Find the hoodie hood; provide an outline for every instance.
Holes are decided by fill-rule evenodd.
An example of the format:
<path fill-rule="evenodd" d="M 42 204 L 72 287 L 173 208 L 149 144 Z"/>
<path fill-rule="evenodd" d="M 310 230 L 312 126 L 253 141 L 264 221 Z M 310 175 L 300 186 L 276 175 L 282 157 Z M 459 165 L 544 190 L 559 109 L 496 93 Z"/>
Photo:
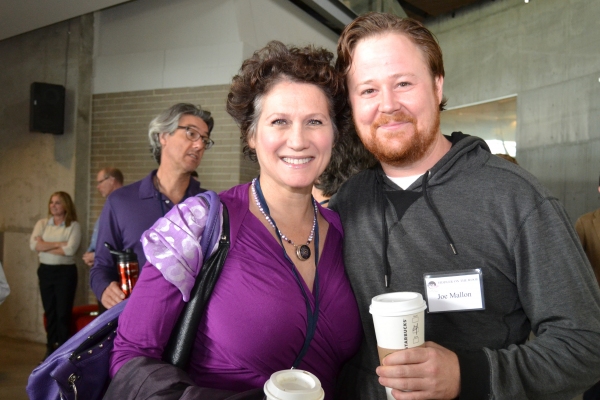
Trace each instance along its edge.
<path fill-rule="evenodd" d="M 412 184 L 407 190 L 402 192 L 402 201 L 398 201 L 397 197 L 393 193 L 402 190 L 386 176 L 380 164 L 376 176 L 377 183 L 383 187 L 380 192 L 381 217 L 383 222 L 382 227 L 382 249 L 385 286 L 389 287 L 391 268 L 387 255 L 388 237 L 388 230 L 385 213 L 386 198 L 395 207 L 399 220 L 410 205 L 422 196 L 436 220 L 448 243 L 448 247 L 452 255 L 458 255 L 458 250 L 441 214 L 435 204 L 435 200 L 429 195 L 428 188 L 443 184 L 459 175 L 467 174 L 486 162 L 491 154 L 488 146 L 483 140 L 477 137 L 466 135 L 460 132 L 453 132 L 450 137 L 445 136 L 452 144 L 451 148 L 435 165 Z M 481 157 L 481 153 L 472 151 L 480 147 L 488 153 L 488 157 Z"/>
<path fill-rule="evenodd" d="M 490 149 L 483 139 L 458 132 L 454 132 L 449 136 L 444 137 L 452 143 L 452 147 L 429 171 L 418 179 L 406 190 L 420 192 L 423 185 L 423 179 L 427 174 L 427 187 L 431 187 L 443 184 L 459 175 L 466 174 L 485 163 L 489 157 L 481 158 L 481 154 L 475 155 L 468 154 L 479 147 L 491 155 Z M 402 189 L 392 182 L 385 174 L 379 163 L 377 178 L 380 183 L 384 183 L 384 190 L 387 191 L 401 190 Z"/>

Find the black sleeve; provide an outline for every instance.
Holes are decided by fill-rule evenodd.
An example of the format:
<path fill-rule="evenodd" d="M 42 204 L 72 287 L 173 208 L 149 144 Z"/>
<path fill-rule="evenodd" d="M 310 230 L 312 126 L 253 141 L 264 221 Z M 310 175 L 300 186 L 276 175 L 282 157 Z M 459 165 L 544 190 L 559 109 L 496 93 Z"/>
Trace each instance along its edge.
<path fill-rule="evenodd" d="M 197 386 L 185 371 L 162 361 L 144 357 L 137 357 L 130 360 L 121 367 L 113 379 L 103 399 L 108 400 L 191 400 L 262 400 L 264 396 L 262 388 L 254 389 L 240 393 L 226 390 L 203 388 Z"/>

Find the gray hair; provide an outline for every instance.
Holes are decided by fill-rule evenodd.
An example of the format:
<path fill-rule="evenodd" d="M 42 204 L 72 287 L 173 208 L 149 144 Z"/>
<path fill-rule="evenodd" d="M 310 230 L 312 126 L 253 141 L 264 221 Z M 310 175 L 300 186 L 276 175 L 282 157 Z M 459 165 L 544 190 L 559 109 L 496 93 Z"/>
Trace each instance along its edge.
<path fill-rule="evenodd" d="M 199 106 L 188 103 L 179 103 L 162 112 L 150 122 L 148 135 L 151 148 L 150 150 L 155 161 L 160 165 L 162 148 L 160 141 L 160 134 L 165 133 L 171 135 L 176 131 L 180 118 L 184 115 L 191 115 L 200 118 L 207 124 L 209 138 L 214 125 L 214 121 L 209 111 L 204 110 Z"/>

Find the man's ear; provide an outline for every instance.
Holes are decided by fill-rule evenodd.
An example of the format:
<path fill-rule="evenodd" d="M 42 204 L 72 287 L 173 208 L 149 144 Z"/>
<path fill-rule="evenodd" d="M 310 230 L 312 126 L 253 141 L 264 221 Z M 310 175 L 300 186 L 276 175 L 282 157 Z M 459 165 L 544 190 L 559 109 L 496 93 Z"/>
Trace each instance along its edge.
<path fill-rule="evenodd" d="M 161 147 L 164 147 L 167 141 L 166 139 L 167 133 L 160 133 L 158 136 L 159 141 L 161 145 Z"/>
<path fill-rule="evenodd" d="M 443 87 L 444 77 L 442 76 L 437 76 L 434 81 L 435 86 L 434 90 L 438 98 L 438 104 L 442 103 L 443 95 Z"/>

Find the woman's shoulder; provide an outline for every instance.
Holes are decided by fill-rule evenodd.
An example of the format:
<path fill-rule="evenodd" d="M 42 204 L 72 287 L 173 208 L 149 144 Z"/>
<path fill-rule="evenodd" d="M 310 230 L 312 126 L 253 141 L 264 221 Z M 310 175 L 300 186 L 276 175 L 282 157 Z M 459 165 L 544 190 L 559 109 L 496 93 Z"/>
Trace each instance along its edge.
<path fill-rule="evenodd" d="M 219 196 L 223 201 L 233 205 L 234 204 L 248 202 L 248 194 L 250 183 L 243 183 L 245 184 L 236 185 L 231 188 L 226 190 L 219 193 Z"/>
<path fill-rule="evenodd" d="M 35 225 L 37 227 L 42 227 L 47 225 L 48 223 L 49 218 L 42 218 L 38 220 Z"/>

